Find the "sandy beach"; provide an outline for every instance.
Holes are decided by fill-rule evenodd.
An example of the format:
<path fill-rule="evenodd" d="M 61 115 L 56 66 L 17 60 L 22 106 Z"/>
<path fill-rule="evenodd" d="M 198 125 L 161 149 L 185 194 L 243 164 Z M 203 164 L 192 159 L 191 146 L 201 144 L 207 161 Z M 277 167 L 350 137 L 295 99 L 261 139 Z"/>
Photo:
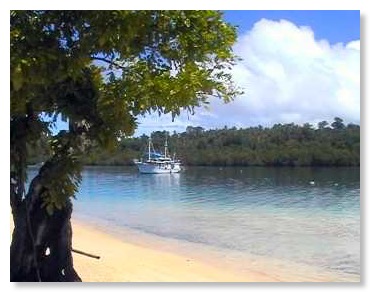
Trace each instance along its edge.
<path fill-rule="evenodd" d="M 218 251 L 214 251 L 211 247 L 200 248 L 193 244 L 182 243 L 178 245 L 176 240 L 174 241 L 163 239 L 150 235 L 138 235 L 130 231 L 125 230 L 118 235 L 111 230 L 107 231 L 101 226 L 97 226 L 80 221 L 72 220 L 73 230 L 73 248 L 81 251 L 100 256 L 99 260 L 73 252 L 74 267 L 84 282 L 341 282 L 345 281 L 354 282 L 358 279 L 339 278 L 332 274 L 323 272 L 319 273 L 309 267 L 278 261 L 274 259 L 238 259 L 231 261 Z M 13 228 L 13 223 L 10 219 L 10 232 Z"/>
<path fill-rule="evenodd" d="M 74 264 L 76 269 L 83 280 L 89 282 L 243 282 L 276 281 L 276 279 L 256 273 L 238 273 L 235 271 L 228 271 L 204 262 L 199 259 L 187 257 L 175 253 L 158 250 L 125 242 L 120 239 L 85 224 L 74 222 L 73 225 L 74 229 L 73 244 L 74 248 L 83 250 L 87 252 L 101 256 L 99 260 L 74 253 Z"/>
<path fill-rule="evenodd" d="M 73 221 L 73 248 L 101 256 L 98 260 L 74 253 L 74 265 L 82 279 L 87 282 L 344 282 L 359 281 L 355 278 L 340 277 L 326 271 L 319 271 L 312 267 L 268 258 L 254 258 L 237 254 L 231 257 L 211 247 L 165 239 L 150 235 L 138 235 L 126 230 L 120 234 L 113 234 L 112 229 L 108 232 L 99 227 L 79 222 Z"/>
<path fill-rule="evenodd" d="M 119 238 L 85 223 L 73 221 L 73 248 L 79 250 L 92 254 L 100 256 L 99 260 L 76 253 L 73 253 L 74 266 L 83 282 L 240 282 L 273 281 L 273 279 L 265 276 L 252 273 L 250 274 L 238 274 L 226 271 L 196 259 L 187 257 L 126 242 Z M 14 226 L 12 218 L 10 218 L 10 237 Z"/>

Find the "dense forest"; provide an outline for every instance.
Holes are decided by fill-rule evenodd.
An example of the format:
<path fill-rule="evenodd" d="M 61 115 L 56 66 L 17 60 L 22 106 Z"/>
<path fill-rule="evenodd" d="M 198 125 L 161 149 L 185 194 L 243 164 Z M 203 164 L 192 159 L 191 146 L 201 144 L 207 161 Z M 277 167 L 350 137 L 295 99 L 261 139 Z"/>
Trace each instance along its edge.
<path fill-rule="evenodd" d="M 301 126 L 293 123 L 285 124 L 275 124 L 271 129 L 260 126 L 241 129 L 229 128 L 206 130 L 201 127 L 188 127 L 184 133 L 169 133 L 165 131 L 155 131 L 151 135 L 156 151 L 162 151 L 167 136 L 170 153 L 180 159 L 184 165 L 221 166 L 360 166 L 360 126 L 353 124 L 345 125 L 342 119 L 336 117 L 331 124 L 325 121 L 320 122 L 316 127 L 307 123 Z M 146 149 L 149 136 L 143 135 L 139 137 L 133 137 L 122 140 L 114 151 L 94 151 L 94 154 L 85 158 L 84 165 L 132 165 L 135 158 L 140 158 Z M 49 139 L 45 137 L 39 140 L 36 145 L 28 147 L 32 158 L 32 164 L 45 160 L 48 155 L 45 146 Z"/>

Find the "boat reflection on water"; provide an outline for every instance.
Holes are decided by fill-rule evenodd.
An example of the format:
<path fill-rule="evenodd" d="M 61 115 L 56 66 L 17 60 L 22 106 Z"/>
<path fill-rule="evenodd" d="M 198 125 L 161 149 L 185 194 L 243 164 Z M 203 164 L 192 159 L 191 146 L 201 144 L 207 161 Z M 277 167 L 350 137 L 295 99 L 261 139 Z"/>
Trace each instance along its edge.
<path fill-rule="evenodd" d="M 149 179 L 153 182 L 152 183 L 159 187 L 161 187 L 164 189 L 169 189 L 178 188 L 180 185 L 180 173 L 172 173 L 172 175 L 162 175 L 150 176 L 151 178 Z"/>

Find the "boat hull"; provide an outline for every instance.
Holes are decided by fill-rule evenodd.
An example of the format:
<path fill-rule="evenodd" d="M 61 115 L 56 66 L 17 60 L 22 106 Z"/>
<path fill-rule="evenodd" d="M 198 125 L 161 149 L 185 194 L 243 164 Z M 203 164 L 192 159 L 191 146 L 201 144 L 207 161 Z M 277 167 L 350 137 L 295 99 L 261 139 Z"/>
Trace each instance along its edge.
<path fill-rule="evenodd" d="M 181 171 L 181 169 L 180 165 L 176 163 L 174 164 L 160 164 L 152 163 L 138 162 L 136 164 L 138 168 L 140 173 L 151 174 L 156 174 L 173 173 L 177 173 Z"/>

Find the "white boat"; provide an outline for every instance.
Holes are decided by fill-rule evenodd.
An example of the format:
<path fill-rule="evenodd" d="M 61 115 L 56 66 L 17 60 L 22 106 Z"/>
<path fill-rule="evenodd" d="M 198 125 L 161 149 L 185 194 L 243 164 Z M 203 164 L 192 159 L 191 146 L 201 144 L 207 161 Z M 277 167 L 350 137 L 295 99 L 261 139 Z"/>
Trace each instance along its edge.
<path fill-rule="evenodd" d="M 164 150 L 164 155 L 155 151 L 152 143 L 152 139 L 149 137 L 148 151 L 145 155 L 140 161 L 136 160 L 134 161 L 137 166 L 140 173 L 152 174 L 169 173 L 177 173 L 181 171 L 181 162 L 175 159 L 168 156 L 168 149 L 167 138 L 166 140 Z"/>

